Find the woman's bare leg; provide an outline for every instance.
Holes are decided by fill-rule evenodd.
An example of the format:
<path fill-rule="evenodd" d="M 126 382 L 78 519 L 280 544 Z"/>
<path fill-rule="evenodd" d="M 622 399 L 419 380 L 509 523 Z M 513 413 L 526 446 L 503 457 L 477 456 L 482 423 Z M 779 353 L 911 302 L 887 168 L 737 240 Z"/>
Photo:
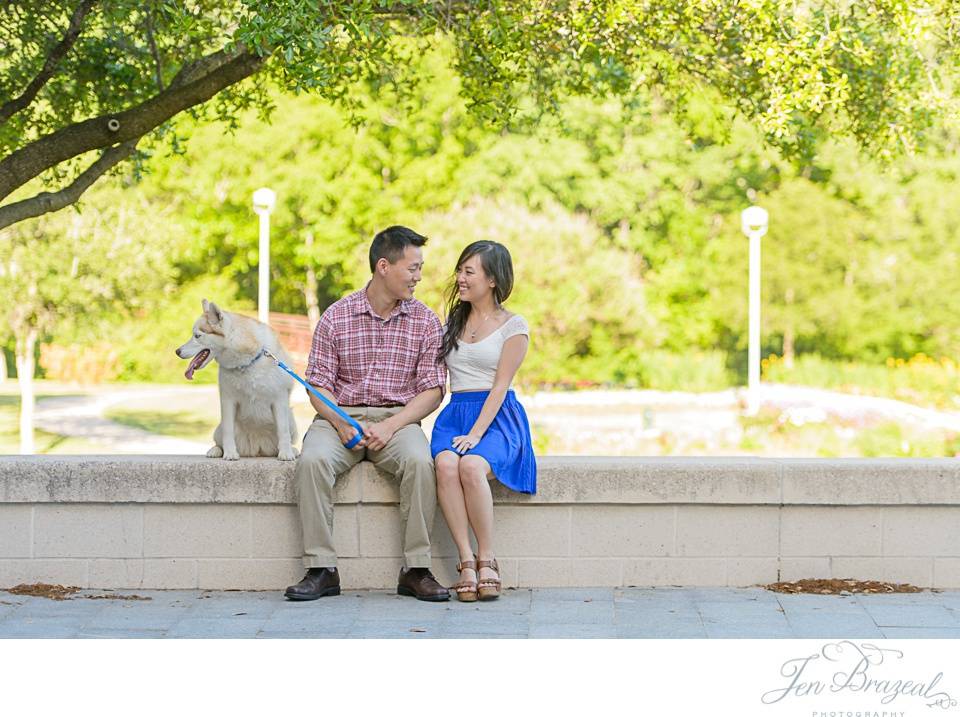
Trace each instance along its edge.
<path fill-rule="evenodd" d="M 438 501 L 454 542 L 457 548 L 460 561 L 474 560 L 473 550 L 469 540 L 468 517 L 459 472 L 460 457 L 451 451 L 443 451 L 435 457 Z M 474 570 L 466 569 L 460 572 L 460 580 L 475 581 L 477 576 Z"/>
<path fill-rule="evenodd" d="M 493 541 L 493 509 L 492 494 L 488 480 L 491 470 L 486 460 L 479 456 L 468 455 L 459 459 L 459 475 L 468 518 L 477 540 L 479 560 L 492 560 L 495 556 Z M 481 568 L 479 578 L 493 578 L 498 577 L 494 571 L 488 568 Z"/>

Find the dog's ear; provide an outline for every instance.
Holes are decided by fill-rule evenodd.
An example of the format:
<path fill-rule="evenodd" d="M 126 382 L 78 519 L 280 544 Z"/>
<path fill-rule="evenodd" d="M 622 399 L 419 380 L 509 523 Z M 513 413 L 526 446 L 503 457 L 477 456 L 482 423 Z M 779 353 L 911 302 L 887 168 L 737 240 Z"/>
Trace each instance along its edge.
<path fill-rule="evenodd" d="M 204 300 L 204 305 L 205 313 L 209 322 L 214 325 L 222 323 L 223 317 L 223 312 L 215 303 Z"/>

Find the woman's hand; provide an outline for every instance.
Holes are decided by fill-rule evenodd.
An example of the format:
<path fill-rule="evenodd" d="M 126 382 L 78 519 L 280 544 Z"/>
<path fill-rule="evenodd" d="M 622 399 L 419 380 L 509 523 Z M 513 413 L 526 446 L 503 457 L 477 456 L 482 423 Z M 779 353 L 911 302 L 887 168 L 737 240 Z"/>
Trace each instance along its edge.
<path fill-rule="evenodd" d="M 482 436 L 474 434 L 467 434 L 469 435 L 458 436 L 454 437 L 452 443 L 455 450 L 461 454 L 475 447 L 481 440 Z"/>

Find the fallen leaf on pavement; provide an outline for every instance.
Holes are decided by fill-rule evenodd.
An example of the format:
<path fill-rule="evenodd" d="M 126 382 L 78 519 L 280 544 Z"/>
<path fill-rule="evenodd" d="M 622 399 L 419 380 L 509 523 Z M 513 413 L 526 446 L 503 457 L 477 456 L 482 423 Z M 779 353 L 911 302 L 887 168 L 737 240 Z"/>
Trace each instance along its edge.
<path fill-rule="evenodd" d="M 63 600 L 70 599 L 69 596 L 81 590 L 79 587 L 71 586 L 54 585 L 41 583 L 34 584 L 20 584 L 5 591 L 12 594 L 29 596 L 42 597 L 54 600 Z"/>
<path fill-rule="evenodd" d="M 814 594 L 836 594 L 836 595 L 857 593 L 868 594 L 903 593 L 913 593 L 922 592 L 921 588 L 905 583 L 893 583 L 870 580 L 864 581 L 849 579 L 803 579 L 792 582 L 777 582 L 762 586 L 769 590 L 782 593 L 795 594 L 803 593 Z"/>
<path fill-rule="evenodd" d="M 86 599 L 133 600 L 151 600 L 153 598 L 135 595 L 125 595 L 110 593 L 98 595 L 75 595 L 82 589 L 75 586 L 66 586 L 37 583 L 35 584 L 22 584 L 5 590 L 12 594 L 46 598 L 59 601 L 79 598 Z"/>

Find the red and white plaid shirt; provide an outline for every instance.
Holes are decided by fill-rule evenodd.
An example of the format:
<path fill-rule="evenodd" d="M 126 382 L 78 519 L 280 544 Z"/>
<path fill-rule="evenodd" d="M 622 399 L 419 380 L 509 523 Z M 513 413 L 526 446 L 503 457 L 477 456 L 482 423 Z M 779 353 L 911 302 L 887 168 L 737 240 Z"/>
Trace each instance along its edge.
<path fill-rule="evenodd" d="M 415 396 L 426 390 L 439 387 L 442 392 L 446 381 L 446 365 L 438 360 L 442 337 L 441 323 L 435 313 L 416 299 L 401 301 L 388 319 L 382 319 L 371 307 L 365 288 L 341 299 L 326 309 L 315 330 L 306 373 L 308 383 L 331 391 L 340 406 L 380 406 L 405 405 Z"/>

